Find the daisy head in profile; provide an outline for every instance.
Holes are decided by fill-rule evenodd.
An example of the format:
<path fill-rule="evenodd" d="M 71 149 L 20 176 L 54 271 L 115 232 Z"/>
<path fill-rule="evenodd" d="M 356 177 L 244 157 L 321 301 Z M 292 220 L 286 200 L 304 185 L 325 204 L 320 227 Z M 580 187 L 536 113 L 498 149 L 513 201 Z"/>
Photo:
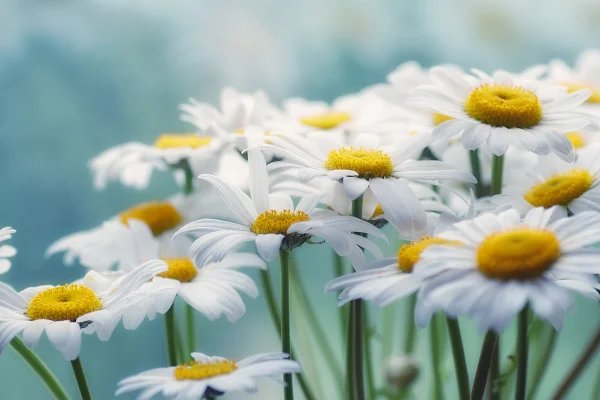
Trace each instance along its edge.
<path fill-rule="evenodd" d="M 378 306 L 382 307 L 414 293 L 421 287 L 422 279 L 412 272 L 419 261 L 424 250 L 431 246 L 440 244 L 453 245 L 461 243 L 455 240 L 444 239 L 438 234 L 452 226 L 452 224 L 462 218 L 451 212 L 438 213 L 421 211 L 411 220 L 406 220 L 400 210 L 408 205 L 400 201 L 390 201 L 381 207 L 386 210 L 382 217 L 388 221 L 396 230 L 403 242 L 400 246 L 395 256 L 378 260 L 369 264 L 362 270 L 338 277 L 326 285 L 326 291 L 341 291 L 339 295 L 339 305 L 361 298 L 372 302 Z M 467 212 L 472 214 L 472 206 Z"/>
<path fill-rule="evenodd" d="M 68 235 L 52 244 L 47 251 L 47 255 L 64 252 L 64 263 L 71 266 L 78 258 L 80 264 L 87 268 L 99 271 L 106 271 L 114 268 L 124 270 L 131 266 L 128 262 L 128 250 L 123 248 L 122 243 L 126 242 L 130 233 L 127 229 L 131 220 L 140 221 L 148 227 L 154 236 L 164 247 L 171 247 L 171 235 L 184 224 L 205 214 L 209 210 L 215 208 L 210 195 L 196 193 L 191 195 L 176 195 L 166 200 L 141 203 L 133 206 L 122 211 L 99 226 L 92 229 Z"/>
<path fill-rule="evenodd" d="M 503 155 L 511 145 L 516 145 L 538 154 L 546 154 L 553 153 L 566 160 L 572 160 L 573 156 L 572 145 L 563 133 L 579 130 L 597 121 L 580 107 L 590 96 L 590 90 L 580 90 L 570 93 L 559 87 L 523 76 L 517 76 L 499 70 L 492 75 L 473 69 L 473 75 L 463 74 L 449 68 L 437 67 L 432 69 L 432 83 L 417 88 L 409 100 L 410 105 L 419 107 L 448 116 L 450 119 L 436 126 L 432 134 L 436 140 L 447 139 L 460 134 L 462 145 L 469 150 L 476 149 L 485 144 L 494 155 Z"/>
<path fill-rule="evenodd" d="M 244 302 L 238 291 L 254 298 L 258 297 L 258 289 L 252 278 L 239 270 L 250 268 L 265 269 L 266 265 L 262 259 L 253 253 L 228 253 L 223 259 L 198 266 L 193 259 L 189 257 L 190 240 L 182 235 L 168 242 L 163 243 L 155 237 L 149 227 L 141 221 L 132 220 L 128 225 L 126 234 L 121 237 L 120 242 L 123 269 L 120 273 L 128 272 L 128 266 L 133 266 L 148 259 L 162 259 L 167 265 L 168 269 L 154 277 L 153 282 L 169 281 L 177 286 L 177 295 L 186 303 L 212 321 L 224 315 L 229 321 L 234 322 L 243 316 L 246 310 Z M 110 274 L 113 278 L 116 274 Z"/>
<path fill-rule="evenodd" d="M 556 207 L 564 213 L 577 214 L 588 211 L 600 211 L 600 160 L 598 156 L 600 148 L 597 144 L 579 151 L 576 160 L 572 163 L 568 163 L 554 157 L 539 158 L 537 164 L 529 169 L 510 170 L 508 182 L 502 194 L 491 197 L 488 201 L 495 207 L 514 207 L 523 214 L 532 208 L 539 207 L 547 208 Z"/>
<path fill-rule="evenodd" d="M 258 389 L 256 381 L 260 378 L 268 378 L 279 382 L 284 374 L 301 372 L 301 366 L 295 361 L 289 360 L 287 354 L 279 353 L 269 353 L 259 354 L 237 361 L 215 356 L 210 356 L 200 353 L 192 353 L 193 362 L 173 367 L 148 370 L 122 380 L 116 392 L 117 396 L 129 392 L 142 390 L 137 399 L 149 399 L 159 395 L 163 398 L 174 399 L 202 399 L 237 392 L 256 392 Z"/>
<path fill-rule="evenodd" d="M 10 245 L 5 244 L 0 246 L 0 275 L 9 271 L 11 267 L 11 263 L 10 258 L 16 255 L 17 251 L 14 247 Z M 17 231 L 10 227 L 4 227 L 0 229 L 0 243 L 11 239 L 13 234 Z"/>
<path fill-rule="evenodd" d="M 273 261 L 281 250 L 290 250 L 303 244 L 312 237 L 321 238 L 342 256 L 348 256 L 355 266 L 363 263 L 364 257 L 361 247 L 375 254 L 380 254 L 379 248 L 359 233 L 366 233 L 375 237 L 384 238 L 383 234 L 376 228 L 370 224 L 357 218 L 342 216 L 317 208 L 320 196 L 316 195 L 308 195 L 301 198 L 295 206 L 290 195 L 284 192 L 271 193 L 265 160 L 259 149 L 250 149 L 247 154 L 251 173 L 250 179 L 250 196 L 216 177 L 208 175 L 201 175 L 200 179 L 207 181 L 221 192 L 224 205 L 231 213 L 228 221 L 216 219 L 202 219 L 186 224 L 175 235 L 189 235 L 195 238 L 190 251 L 196 262 L 200 265 L 220 260 L 229 252 L 248 242 L 254 243 L 258 253 L 265 261 Z"/>
<path fill-rule="evenodd" d="M 555 215 L 556 209 L 533 208 L 522 218 L 516 210 L 505 211 L 498 214 L 486 213 L 469 220 L 462 221 L 438 235 L 443 240 L 460 242 L 460 244 L 439 244 L 428 248 L 422 253 L 420 262 L 416 265 L 415 272 L 423 281 L 418 297 L 415 316 L 419 325 L 425 325 L 433 313 L 440 310 L 453 317 L 466 315 L 474 319 L 482 330 L 492 329 L 499 332 L 504 329 L 517 313 L 527 306 L 540 318 L 549 322 L 558 330 L 562 327 L 564 315 L 571 302 L 570 290 L 579 292 L 597 300 L 599 284 L 595 276 L 600 270 L 598 259 L 600 250 L 590 246 L 599 241 L 600 229 L 600 212 L 584 212 L 572 217 L 560 217 Z"/>
<path fill-rule="evenodd" d="M 591 95 L 587 99 L 585 105 L 588 110 L 592 110 L 599 111 L 600 99 L 600 51 L 593 49 L 588 49 L 580 54 L 575 63 L 574 67 L 570 67 L 563 60 L 554 60 L 549 63 L 548 75 L 548 79 L 566 88 L 568 92 L 574 92 L 578 90 L 585 89 L 591 91 Z"/>
<path fill-rule="evenodd" d="M 224 142 L 212 136 L 203 136 L 193 133 L 164 133 L 156 138 L 153 144 L 149 144 L 138 142 L 129 142 L 108 149 L 93 158 L 88 164 L 94 176 L 94 184 L 97 189 L 103 189 L 112 181 L 118 181 L 124 186 L 142 190 L 147 187 L 154 171 L 162 171 L 170 169 L 175 171 L 188 170 L 209 173 L 215 171 L 221 154 L 224 149 Z"/>
<path fill-rule="evenodd" d="M 92 271 L 79 283 L 73 283 L 57 286 L 43 286 L 31 287 L 19 292 L 4 283 L 0 283 L 0 352 L 16 335 L 21 334 L 25 343 L 30 346 L 36 345 L 44 331 L 49 340 L 67 359 L 72 360 L 78 357 L 80 349 L 82 333 L 91 334 L 96 333 L 99 339 L 104 341 L 108 340 L 117 324 L 122 320 L 126 329 L 135 329 L 145 317 L 153 318 L 157 312 L 164 313 L 171 306 L 178 286 L 167 282 L 150 285 L 146 283 L 154 277 L 167 270 L 167 265 L 161 260 L 151 260 L 135 268 L 130 272 L 113 281 L 98 278 L 98 274 Z"/>

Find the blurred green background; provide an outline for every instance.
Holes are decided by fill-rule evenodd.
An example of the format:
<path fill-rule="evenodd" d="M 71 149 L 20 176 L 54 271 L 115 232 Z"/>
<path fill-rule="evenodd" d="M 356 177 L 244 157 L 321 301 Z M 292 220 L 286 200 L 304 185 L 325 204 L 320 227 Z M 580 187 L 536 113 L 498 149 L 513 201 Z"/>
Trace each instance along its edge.
<path fill-rule="evenodd" d="M 204 101 L 216 101 L 221 87 L 231 85 L 243 90 L 265 89 L 276 102 L 294 96 L 327 100 L 385 80 L 386 74 L 403 61 L 416 60 L 427 66 L 439 63 L 456 63 L 466 67 L 520 69 L 558 57 L 571 62 L 582 49 L 600 45 L 600 3 L 592 0 L 552 0 L 541 3 L 517 1 L 463 0 L 455 1 L 367 0 L 140 1 L 0 0 L 0 226 L 11 225 L 18 231 L 12 242 L 19 250 L 12 270 L 0 278 L 17 288 L 46 283 L 57 284 L 77 278 L 84 272 L 80 267 L 64 268 L 59 257 L 44 259 L 45 248 L 60 236 L 94 226 L 126 206 L 140 201 L 168 196 L 175 188 L 167 176 L 160 176 L 147 191 L 139 192 L 112 185 L 104 193 L 93 190 L 86 161 L 107 147 L 129 140 L 151 141 L 160 132 L 190 129 L 179 120 L 177 105 L 192 96 Z M 161 318 L 131 333 L 119 328 L 107 344 L 92 337 L 85 337 L 81 356 L 97 399 L 112 399 L 117 380 L 133 373 L 165 364 Z M 236 324 L 198 319 L 200 351 L 238 358 L 255 352 L 278 350 L 277 340 L 262 299 L 248 300 L 248 314 Z M 539 398 L 545 400 L 600 320 L 597 305 L 580 299 L 568 316 L 551 368 L 542 384 Z M 331 276 L 327 249 L 315 246 L 299 251 L 302 274 L 336 349 L 344 345 L 336 324 L 334 295 L 323 295 L 323 285 Z M 0 355 L 0 399 L 46 399 L 46 390 L 10 348 Z M 43 339 L 37 350 L 76 397 L 76 388 L 68 363 Z M 600 363 L 597 359 L 568 397 L 587 400 Z M 464 328 L 469 364 L 473 370 L 482 337 L 465 321 Z M 280 399 L 280 388 L 267 382 L 258 395 L 230 395 L 229 399 Z M 430 371 L 423 370 L 415 394 L 417 399 L 429 398 Z M 419 357 L 428 364 L 427 331 L 422 331 Z M 457 398 L 453 376 L 447 376 L 447 399 Z M 295 326 L 303 338 L 312 331 L 302 320 Z M 512 346 L 511 328 L 503 346 L 507 355 Z M 399 343 L 404 322 L 399 318 L 395 335 Z M 331 383 L 321 382 L 321 387 L 332 389 Z"/>

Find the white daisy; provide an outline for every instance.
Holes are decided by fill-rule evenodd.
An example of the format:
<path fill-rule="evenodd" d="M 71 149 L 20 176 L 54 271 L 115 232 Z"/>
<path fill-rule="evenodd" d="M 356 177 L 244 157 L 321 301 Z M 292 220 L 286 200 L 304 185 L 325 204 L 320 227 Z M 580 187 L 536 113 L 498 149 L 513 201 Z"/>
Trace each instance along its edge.
<path fill-rule="evenodd" d="M 419 261 L 421 253 L 431 245 L 451 243 L 451 241 L 440 238 L 438 234 L 448 228 L 461 218 L 451 213 L 435 214 L 422 212 L 414 215 L 415 219 L 408 221 L 404 218 L 401 208 L 408 206 L 399 201 L 398 193 L 382 206 L 386 211 L 384 216 L 396 229 L 402 239 L 409 241 L 400 246 L 396 257 L 381 259 L 367 265 L 364 270 L 351 273 L 334 279 L 326 285 L 326 291 L 336 291 L 341 290 L 339 297 L 339 305 L 361 298 L 372 302 L 381 307 L 416 292 L 422 283 L 422 279 L 411 271 Z M 409 231 L 405 226 L 411 226 L 408 236 L 402 235 Z M 472 206 L 467 213 L 472 214 Z"/>
<path fill-rule="evenodd" d="M 82 332 L 88 334 L 96 333 L 100 340 L 107 341 L 121 318 L 126 329 L 135 329 L 145 317 L 153 317 L 157 312 L 164 313 L 172 304 L 177 288 L 172 282 L 163 281 L 149 285 L 147 281 L 167 269 L 166 263 L 158 260 L 153 260 L 139 266 L 119 279 L 109 282 L 96 278 L 98 274 L 92 271 L 81 283 L 75 283 L 58 286 L 45 286 L 31 287 L 19 292 L 4 283 L 0 283 L 0 352 L 16 335 L 21 334 L 26 345 L 35 346 L 44 331 L 53 345 L 69 360 L 77 359 L 80 349 Z M 145 307 L 138 307 L 141 301 Z M 131 315 L 134 309 L 136 315 Z"/>
<path fill-rule="evenodd" d="M 267 95 L 262 91 L 257 91 L 251 94 L 241 93 L 231 87 L 226 87 L 221 92 L 219 109 L 208 103 L 201 103 L 194 99 L 190 99 L 188 103 L 179 106 L 182 112 L 181 119 L 194 125 L 202 135 L 207 135 L 220 138 L 224 142 L 237 144 L 238 149 L 242 150 L 248 147 L 247 138 L 254 135 L 263 136 L 268 129 L 270 122 L 279 117 L 280 112 L 270 101 Z"/>
<path fill-rule="evenodd" d="M 9 271 L 11 267 L 11 263 L 10 258 L 17 254 L 17 250 L 13 246 L 4 244 L 6 245 L 0 245 L 0 274 L 3 274 Z M 0 229 L 0 242 L 2 242 L 11 239 L 13 234 L 17 231 L 10 227 L 4 227 Z"/>
<path fill-rule="evenodd" d="M 283 374 L 301 372 L 301 366 L 296 362 L 288 359 L 288 355 L 281 353 L 265 353 L 252 356 L 239 361 L 235 361 L 216 356 L 210 356 L 200 353 L 191 353 L 194 360 L 190 363 L 168 368 L 158 368 L 146 371 L 122 380 L 115 395 L 119 395 L 133 391 L 142 390 L 137 399 L 149 399 L 159 395 L 164 398 L 189 399 L 203 399 L 209 396 L 218 396 L 231 392 L 254 392 L 258 389 L 255 380 L 259 378 L 268 378 L 280 381 Z"/>
<path fill-rule="evenodd" d="M 564 136 L 564 132 L 577 131 L 595 121 L 580 107 L 591 94 L 587 89 L 567 94 L 565 90 L 529 78 L 512 75 L 504 71 L 497 71 L 491 76 L 477 70 L 473 70 L 474 75 L 465 75 L 448 68 L 436 67 L 431 70 L 433 84 L 421 86 L 415 90 L 409 101 L 411 105 L 421 107 L 453 118 L 435 127 L 432 133 L 435 139 L 448 139 L 460 133 L 462 143 L 465 148 L 471 150 L 479 148 L 484 142 L 494 155 L 503 155 L 511 145 L 516 145 L 538 154 L 554 153 L 566 160 L 572 159 L 573 155 L 571 143 Z"/>
<path fill-rule="evenodd" d="M 128 221 L 137 220 L 144 222 L 158 239 L 167 245 L 171 238 L 173 232 L 187 222 L 205 215 L 211 210 L 219 211 L 215 203 L 211 203 L 216 199 L 204 194 L 197 193 L 188 196 L 176 195 L 165 201 L 156 201 L 139 204 L 123 211 L 119 214 L 104 222 L 101 226 L 85 231 L 75 233 L 60 239 L 50 246 L 47 252 L 47 256 L 64 251 L 64 263 L 71 266 L 78 258 L 80 264 L 87 268 L 102 271 L 107 271 L 114 267 L 118 269 L 126 270 L 128 253 L 121 245 L 130 234 L 127 229 Z"/>
<path fill-rule="evenodd" d="M 452 317 L 467 315 L 475 319 L 482 330 L 493 329 L 500 332 L 522 308 L 528 305 L 539 318 L 549 321 L 557 329 L 561 328 L 564 315 L 570 304 L 569 288 L 598 300 L 600 296 L 596 290 L 600 287 L 594 275 L 600 272 L 600 250 L 590 246 L 600 239 L 600 213 L 586 212 L 567 218 L 556 218 L 555 209 L 536 208 L 529 211 L 523 219 L 515 209 L 498 214 L 486 213 L 472 219 L 456 223 L 453 228 L 442 232 L 438 236 L 443 239 L 460 242 L 460 244 L 431 246 L 422 253 L 420 261 L 416 266 L 415 273 L 425 280 L 419 292 L 416 310 L 416 320 L 419 325 L 424 325 L 435 311 L 442 310 Z"/>
<path fill-rule="evenodd" d="M 328 147 L 328 142 L 309 141 L 304 138 L 273 136 L 271 145 L 263 145 L 264 148 L 282 157 L 283 161 L 270 164 L 269 169 L 296 170 L 300 180 L 309 181 L 318 177 L 326 177 L 333 181 L 341 182 L 348 198 L 354 200 L 369 190 L 380 204 L 387 202 L 386 198 L 393 191 L 401 193 L 400 198 L 416 207 L 401 210 L 409 220 L 412 212 L 419 212 L 423 209 L 408 182 L 425 182 L 438 185 L 440 180 L 450 180 L 474 183 L 475 179 L 471 174 L 457 170 L 441 162 L 426 160 L 422 161 L 416 160 L 426 144 L 419 140 L 394 148 L 380 145 L 380 137 L 373 135 L 359 135 L 351 145 L 336 148 Z"/>
<path fill-rule="evenodd" d="M 130 142 L 107 149 L 89 162 L 89 166 L 94 176 L 94 184 L 97 189 L 104 189 L 110 181 L 118 181 L 125 186 L 137 189 L 147 188 L 154 170 L 183 169 L 189 168 L 196 173 L 210 173 L 215 171 L 223 145 L 222 141 L 209 136 L 201 136 L 190 133 L 174 133 L 160 135 L 152 145 L 136 142 Z"/>
<path fill-rule="evenodd" d="M 505 188 L 501 194 L 492 197 L 488 200 L 494 207 L 513 207 L 523 214 L 532 208 L 539 207 L 549 208 L 556 206 L 564 211 L 565 216 L 568 212 L 575 214 L 587 211 L 600 211 L 600 160 L 598 156 L 600 148 L 597 144 L 580 151 L 574 163 L 567 163 L 555 158 L 540 158 L 537 164 L 531 168 L 514 170 L 512 167 L 508 170 Z"/>
<path fill-rule="evenodd" d="M 588 110 L 600 111 L 599 104 L 600 106 L 600 51 L 595 49 L 588 49 L 580 54 L 576 61 L 574 68 L 570 67 L 561 60 L 554 60 L 549 63 L 548 72 L 548 79 L 555 83 L 562 85 L 570 92 L 576 91 L 582 89 L 587 89 L 591 91 L 591 94 L 586 101 L 585 105 Z"/>
<path fill-rule="evenodd" d="M 356 267 L 362 264 L 364 256 L 360 246 L 374 254 L 380 254 L 379 248 L 359 233 L 366 233 L 376 237 L 384 238 L 383 234 L 370 224 L 356 218 L 336 215 L 317 208 L 319 196 L 304 196 L 295 207 L 290 195 L 282 193 L 270 193 L 265 161 L 259 150 L 253 149 L 248 151 L 250 169 L 254 172 L 250 177 L 250 188 L 251 196 L 213 176 L 201 174 L 200 178 L 214 185 L 222 194 L 225 205 L 231 212 L 232 222 L 214 219 L 203 219 L 187 224 L 176 233 L 198 236 L 192 246 L 190 252 L 199 265 L 221 260 L 229 252 L 247 242 L 254 242 L 259 255 L 268 262 L 276 258 L 280 249 L 290 249 L 299 246 L 313 236 L 324 239 L 339 255 L 348 257 Z"/>
<path fill-rule="evenodd" d="M 177 294 L 188 304 L 204 315 L 210 320 L 215 320 L 224 314 L 230 322 L 236 321 L 245 313 L 246 309 L 244 302 L 237 291 L 242 292 L 254 298 L 258 296 L 258 290 L 252 279 L 237 269 L 244 268 L 266 268 L 264 261 L 254 254 L 246 253 L 229 253 L 221 260 L 198 266 L 188 256 L 188 251 L 191 243 L 186 237 L 180 236 L 167 244 L 156 239 L 146 224 L 138 221 L 132 220 L 127 228 L 130 234 L 120 241 L 123 252 L 129 259 L 123 258 L 123 265 L 136 265 L 148 259 L 162 259 L 168 264 L 168 270 L 161 273 L 153 280 L 174 280 L 179 284 Z"/>

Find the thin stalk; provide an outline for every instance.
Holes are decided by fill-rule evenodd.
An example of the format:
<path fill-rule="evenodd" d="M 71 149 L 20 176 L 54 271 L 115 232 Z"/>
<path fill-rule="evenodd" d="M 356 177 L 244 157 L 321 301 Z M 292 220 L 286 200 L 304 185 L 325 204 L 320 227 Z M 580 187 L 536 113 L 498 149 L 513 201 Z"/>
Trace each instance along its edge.
<path fill-rule="evenodd" d="M 440 332 L 439 315 L 435 314 L 430 324 L 430 347 L 432 364 L 433 380 L 433 399 L 438 400 L 443 398 L 442 375 L 442 361 L 440 341 Z"/>
<path fill-rule="evenodd" d="M 520 311 L 518 319 L 517 353 L 517 359 L 518 365 L 516 383 L 516 387 L 515 400 L 525 400 L 527 388 L 527 373 L 528 351 L 528 340 L 527 335 L 528 315 L 529 311 L 527 306 Z"/>
<path fill-rule="evenodd" d="M 309 300 L 304 286 L 298 272 L 293 266 L 290 270 L 291 283 L 297 293 L 298 308 L 304 310 L 308 321 L 307 321 L 316 340 L 318 348 L 340 387 L 343 382 L 343 373 L 335 354 L 321 323 L 317 318 L 316 313 Z"/>
<path fill-rule="evenodd" d="M 581 354 L 567 376 L 565 377 L 552 398 L 554 400 L 564 399 L 566 395 L 572 386 L 576 381 L 585 368 L 597 353 L 600 347 L 600 326 L 590 341 L 581 353 Z"/>
<path fill-rule="evenodd" d="M 348 337 L 349 344 L 348 375 L 350 383 L 350 398 L 356 400 L 365 400 L 364 379 L 364 358 L 364 344 L 365 346 L 363 327 L 364 327 L 363 314 L 363 309 L 364 305 L 361 299 L 351 301 Z M 357 218 L 362 219 L 363 198 L 360 196 L 352 202 L 352 215 Z"/>
<path fill-rule="evenodd" d="M 596 374 L 595 383 L 592 389 L 592 394 L 591 398 L 593 399 L 597 399 L 600 398 L 600 366 Z"/>
<path fill-rule="evenodd" d="M 493 354 L 492 358 L 492 362 L 490 367 L 490 371 L 488 377 L 488 396 L 489 400 L 498 400 L 500 394 L 497 389 L 495 383 L 500 373 L 501 365 L 500 367 L 501 350 L 500 335 L 496 344 L 496 348 Z"/>
<path fill-rule="evenodd" d="M 167 343 L 168 356 L 169 366 L 177 366 L 177 351 L 176 347 L 175 324 L 175 316 L 174 305 L 172 305 L 170 309 L 165 313 L 165 328 Z"/>
<path fill-rule="evenodd" d="M 188 349 L 187 353 L 195 352 L 195 328 L 194 309 L 188 304 L 185 305 L 186 321 L 186 332 Z"/>
<path fill-rule="evenodd" d="M 182 363 L 187 361 L 191 361 L 191 355 L 189 351 L 186 356 L 185 342 L 177 325 L 175 322 L 175 337 L 176 355 L 177 357 L 176 362 L 178 365 Z"/>
<path fill-rule="evenodd" d="M 479 155 L 479 149 L 469 150 L 469 155 L 471 170 L 473 175 L 477 180 L 475 187 L 475 193 L 478 198 L 484 196 L 484 187 L 482 177 L 480 160 Z"/>
<path fill-rule="evenodd" d="M 65 390 L 51 370 L 47 366 L 37 355 L 36 353 L 26 346 L 20 337 L 16 336 L 11 340 L 11 345 L 13 348 L 24 360 L 39 376 L 43 381 L 47 387 L 57 400 L 68 400 L 68 396 Z"/>
<path fill-rule="evenodd" d="M 355 385 L 354 380 L 353 371 L 354 343 L 354 330 L 353 328 L 355 324 L 354 320 L 355 316 L 354 307 L 355 309 L 355 302 L 352 300 L 349 304 L 349 314 L 347 332 L 346 366 L 346 394 L 349 400 L 354 400 Z"/>
<path fill-rule="evenodd" d="M 416 293 L 409 296 L 407 304 L 406 321 L 405 320 L 406 327 L 404 345 L 404 353 L 408 355 L 414 353 L 416 334 L 416 328 L 414 320 L 414 314 L 416 302 Z"/>
<path fill-rule="evenodd" d="M 280 250 L 281 280 L 281 307 L 282 311 L 281 326 L 281 338 L 282 352 L 291 355 L 290 313 L 289 292 L 289 252 L 285 250 Z M 284 374 L 285 387 L 284 388 L 284 400 L 293 400 L 294 396 L 293 389 L 293 377 L 291 373 Z"/>
<path fill-rule="evenodd" d="M 339 256 L 334 250 L 333 253 L 333 268 L 334 276 L 338 277 L 344 274 L 344 262 L 343 257 Z M 337 307 L 339 316 L 340 326 L 340 333 L 343 335 L 346 329 L 348 322 L 348 309 L 345 307 Z"/>
<path fill-rule="evenodd" d="M 192 193 L 193 193 L 194 189 L 193 182 L 193 173 L 190 166 L 188 162 L 186 161 L 184 166 L 183 169 L 185 176 L 184 186 L 183 186 L 182 190 L 183 194 L 188 195 Z"/>
<path fill-rule="evenodd" d="M 77 381 L 78 386 L 81 396 L 82 400 L 90 400 L 92 399 L 90 391 L 88 386 L 83 368 L 79 357 L 75 358 L 77 359 L 71 361 L 72 368 Z"/>
<path fill-rule="evenodd" d="M 481 350 L 480 356 L 471 392 L 471 400 L 481 400 L 484 394 L 487 382 L 487 378 L 495 349 L 498 339 L 498 334 L 490 329 L 485 335 Z"/>
<path fill-rule="evenodd" d="M 270 316 L 277 330 L 278 335 L 281 337 L 281 333 L 280 329 L 281 323 L 281 319 L 277 307 L 275 294 L 270 276 L 267 270 L 261 270 L 261 278 L 263 289 L 265 295 Z M 295 374 L 306 400 L 315 400 L 316 398 L 312 392 L 305 379 L 303 373 Z M 297 360 L 294 350 L 292 348 L 291 355 L 291 359 Z"/>
<path fill-rule="evenodd" d="M 366 331 L 364 337 L 365 355 L 364 353 L 365 360 L 366 374 L 367 390 L 369 395 L 368 398 L 371 399 L 376 399 L 376 394 L 375 379 L 373 367 L 373 359 L 372 350 L 370 345 L 371 338 L 374 333 L 371 328 L 369 321 L 368 313 L 366 308 L 363 308 L 363 314 L 364 324 Z"/>
<path fill-rule="evenodd" d="M 549 361 L 552 356 L 555 346 L 557 337 L 557 333 L 551 325 L 546 325 L 546 327 L 549 331 L 547 340 L 541 347 L 540 355 L 534 368 L 532 377 L 527 394 L 527 400 L 534 400 L 535 396 L 548 365 Z"/>
<path fill-rule="evenodd" d="M 456 372 L 457 383 L 459 394 L 459 398 L 462 400 L 470 400 L 470 390 L 468 372 L 466 364 L 465 356 L 459 323 L 455 318 L 446 317 L 447 325 L 453 353 Z"/>
<path fill-rule="evenodd" d="M 382 321 L 380 355 L 380 361 L 383 361 L 392 354 L 394 345 L 395 331 L 395 321 L 396 313 L 397 309 L 395 303 L 386 307 L 382 311 Z"/>
<path fill-rule="evenodd" d="M 502 189 L 503 176 L 504 156 L 500 156 L 494 155 L 492 162 L 492 174 L 491 191 L 490 195 L 500 194 Z"/>

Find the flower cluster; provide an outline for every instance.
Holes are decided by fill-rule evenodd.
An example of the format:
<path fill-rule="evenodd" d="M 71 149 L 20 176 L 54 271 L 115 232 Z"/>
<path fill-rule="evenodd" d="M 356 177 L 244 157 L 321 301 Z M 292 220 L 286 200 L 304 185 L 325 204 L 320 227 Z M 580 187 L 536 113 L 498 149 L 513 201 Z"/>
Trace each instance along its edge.
<path fill-rule="evenodd" d="M 182 120 L 191 123 L 190 133 L 161 133 L 152 144 L 127 143 L 104 151 L 89 163 L 98 190 L 115 181 L 136 189 L 147 188 L 155 171 L 169 171 L 181 189 L 180 193 L 128 207 L 98 226 L 60 239 L 49 247 L 48 256 L 61 252 L 67 265 L 78 263 L 90 271 L 78 281 L 59 286 L 38 286 L 18 291 L 0 282 L 0 351 L 9 343 L 24 353 L 44 334 L 67 359 L 72 360 L 83 397 L 89 394 L 78 357 L 82 334 L 93 334 L 106 341 L 120 321 L 126 329 L 136 329 L 143 320 L 164 314 L 169 367 L 152 369 L 120 381 L 116 394 L 140 390 L 139 398 L 212 398 L 234 391 L 255 391 L 257 377 L 283 378 L 285 400 L 293 399 L 295 378 L 305 398 L 392 399 L 408 397 L 423 361 L 414 358 L 415 327 L 431 326 L 434 344 L 442 333 L 438 320 L 446 321 L 453 352 L 459 398 L 480 400 L 486 388 L 495 396 L 508 395 L 507 375 L 516 373 L 516 399 L 533 398 L 545 366 L 527 387 L 528 324 L 533 320 L 552 332 L 562 327 L 574 293 L 599 301 L 600 249 L 593 246 L 600 241 L 600 77 L 600 51 L 583 53 L 573 68 L 558 60 L 517 73 L 500 70 L 489 73 L 447 65 L 425 69 L 414 63 L 403 64 L 388 76 L 388 81 L 327 103 L 294 98 L 275 105 L 264 92 L 240 93 L 228 87 L 222 91 L 219 108 L 193 99 L 181 106 Z M 311 249 L 316 245 L 328 246 L 333 254 L 333 279 L 321 286 L 337 294 L 342 334 L 347 337 L 345 386 L 340 360 L 325 339 L 314 343 L 337 384 L 323 392 L 300 367 L 301 354 L 292 339 L 305 333 L 291 328 L 293 313 L 309 315 L 308 324 L 320 323 L 300 280 L 304 269 L 293 256 L 299 247 Z M 212 321 L 224 315 L 233 324 L 246 313 L 245 295 L 254 298 L 263 293 L 281 338 L 281 352 L 260 354 L 238 361 L 197 353 L 194 320 L 196 313 Z M 370 348 L 375 337 L 390 340 L 367 311 L 406 300 L 406 345 L 401 355 L 386 354 L 386 373 L 373 366 Z M 458 318 L 471 318 L 485 335 L 476 375 L 471 386 Z M 516 367 L 500 377 L 499 367 L 504 361 L 496 345 L 501 334 L 518 319 Z M 432 343 L 434 399 L 445 391 L 436 348 Z M 7 245 L 0 246 L 0 274 L 9 269 L 16 250 Z M 276 259 L 281 270 L 280 296 L 276 296 L 271 277 Z M 185 311 L 186 338 L 176 332 L 183 321 L 176 310 Z M 261 275 L 262 291 L 244 270 Z M 9 240 L 15 230 L 2 228 L 0 241 Z M 563 395 L 572 383 L 571 375 L 556 392 Z M 323 337 L 323 327 L 311 326 Z"/>

